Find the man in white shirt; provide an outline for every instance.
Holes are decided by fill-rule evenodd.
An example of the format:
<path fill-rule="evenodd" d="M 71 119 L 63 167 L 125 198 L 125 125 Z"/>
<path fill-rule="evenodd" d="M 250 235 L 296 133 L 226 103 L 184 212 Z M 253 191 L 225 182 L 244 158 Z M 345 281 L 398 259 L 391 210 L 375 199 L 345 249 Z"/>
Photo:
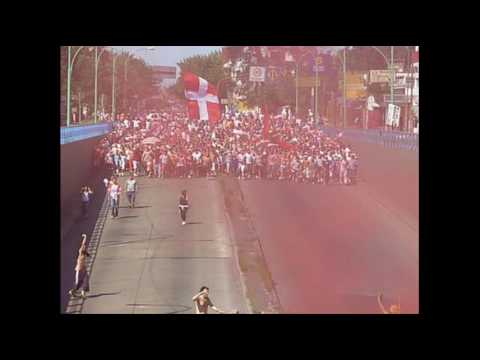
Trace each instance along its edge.
<path fill-rule="evenodd" d="M 192 157 L 194 164 L 194 172 L 195 176 L 199 177 L 199 173 L 201 164 L 202 153 L 198 150 L 197 150 L 193 152 Z"/>
<path fill-rule="evenodd" d="M 126 187 L 127 195 L 130 209 L 135 207 L 135 200 L 137 188 L 137 183 L 134 177 L 132 175 L 126 183 Z"/>
<path fill-rule="evenodd" d="M 118 217 L 119 202 L 121 190 L 121 188 L 118 183 L 116 179 L 115 178 L 109 188 L 109 191 L 108 191 L 111 203 L 112 213 L 111 217 L 112 219 Z"/>

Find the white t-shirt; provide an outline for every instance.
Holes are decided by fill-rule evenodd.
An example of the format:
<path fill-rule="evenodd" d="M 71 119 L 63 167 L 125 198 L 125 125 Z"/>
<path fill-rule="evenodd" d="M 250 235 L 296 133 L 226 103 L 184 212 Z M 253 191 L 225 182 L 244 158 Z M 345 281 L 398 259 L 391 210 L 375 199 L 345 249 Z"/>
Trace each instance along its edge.
<path fill-rule="evenodd" d="M 112 184 L 110 188 L 110 197 L 113 199 L 118 200 L 119 195 L 120 191 L 120 186 L 118 185 Z"/>
<path fill-rule="evenodd" d="M 252 162 L 252 155 L 250 153 L 246 153 L 245 156 L 245 158 L 246 164 L 250 165 Z"/>
<path fill-rule="evenodd" d="M 200 162 L 201 157 L 201 155 L 202 157 L 201 152 L 197 152 L 199 151 L 195 152 L 192 155 L 193 159 L 197 162 Z"/>
<path fill-rule="evenodd" d="M 126 188 L 127 192 L 131 192 L 136 191 L 136 180 L 127 180 L 126 184 Z"/>

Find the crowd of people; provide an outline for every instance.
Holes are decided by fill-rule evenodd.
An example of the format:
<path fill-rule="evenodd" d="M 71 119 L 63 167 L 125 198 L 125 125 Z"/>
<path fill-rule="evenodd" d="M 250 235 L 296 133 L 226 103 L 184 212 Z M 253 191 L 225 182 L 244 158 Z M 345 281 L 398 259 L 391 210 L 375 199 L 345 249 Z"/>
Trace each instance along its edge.
<path fill-rule="evenodd" d="M 270 117 L 269 126 L 266 130 L 263 121 L 265 115 L 258 112 L 246 112 L 224 113 L 220 121 L 214 126 L 205 121 L 188 118 L 183 104 L 174 104 L 169 110 L 159 114 L 158 118 L 153 119 L 146 114 L 139 114 L 116 123 L 113 131 L 98 144 L 95 151 L 94 163 L 95 167 L 106 166 L 113 170 L 116 176 L 144 176 L 164 178 L 184 178 L 214 176 L 221 174 L 236 176 L 240 179 L 270 179 L 321 184 L 330 184 L 334 183 L 348 185 L 355 184 L 358 166 L 358 157 L 348 145 L 344 144 L 341 137 L 330 138 L 316 127 L 313 118 L 301 119 L 283 113 L 279 115 Z"/>

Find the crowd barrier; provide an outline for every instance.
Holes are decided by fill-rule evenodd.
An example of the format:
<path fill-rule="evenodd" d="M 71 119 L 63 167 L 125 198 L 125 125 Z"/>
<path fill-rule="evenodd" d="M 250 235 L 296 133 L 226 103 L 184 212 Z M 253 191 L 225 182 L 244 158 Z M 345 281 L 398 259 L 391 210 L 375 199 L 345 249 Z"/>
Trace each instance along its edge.
<path fill-rule="evenodd" d="M 397 148 L 414 151 L 418 151 L 419 147 L 419 136 L 418 134 L 395 131 L 389 131 L 378 129 L 340 129 L 328 127 L 320 127 L 328 136 L 333 137 L 337 136 L 341 132 L 343 133 L 343 137 L 350 140 L 378 144 L 388 148 Z"/>
<path fill-rule="evenodd" d="M 100 136 L 108 133 L 112 131 L 112 123 L 103 123 L 99 124 L 80 126 L 60 127 L 60 142 L 62 145 L 73 142 L 87 139 Z"/>

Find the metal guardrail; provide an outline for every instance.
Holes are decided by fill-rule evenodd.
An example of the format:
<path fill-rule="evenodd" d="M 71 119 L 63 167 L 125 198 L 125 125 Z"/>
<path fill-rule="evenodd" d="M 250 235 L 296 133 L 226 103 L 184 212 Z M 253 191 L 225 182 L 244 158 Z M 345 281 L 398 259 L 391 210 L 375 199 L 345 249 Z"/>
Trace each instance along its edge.
<path fill-rule="evenodd" d="M 100 123 L 102 124 L 80 126 L 62 127 L 60 129 L 60 142 L 62 145 L 77 141 L 99 136 L 106 134 L 112 131 L 112 123 Z"/>
<path fill-rule="evenodd" d="M 414 151 L 418 151 L 419 147 L 419 135 L 417 134 L 395 131 L 388 131 L 376 129 L 371 129 L 367 130 L 361 129 L 341 129 L 326 127 L 321 127 L 321 130 L 325 132 L 328 136 L 333 137 L 337 136 L 341 131 L 344 138 L 356 141 L 362 141 L 364 142 L 378 144 L 388 148 L 397 148 Z"/>

